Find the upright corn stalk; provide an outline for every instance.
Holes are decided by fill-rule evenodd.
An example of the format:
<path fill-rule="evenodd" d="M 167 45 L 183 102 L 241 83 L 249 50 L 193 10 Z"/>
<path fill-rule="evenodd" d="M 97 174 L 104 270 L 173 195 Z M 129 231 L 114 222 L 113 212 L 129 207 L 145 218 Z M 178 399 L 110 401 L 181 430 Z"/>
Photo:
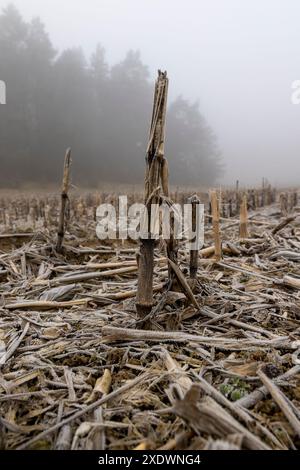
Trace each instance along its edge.
<path fill-rule="evenodd" d="M 214 239 L 215 255 L 215 259 L 217 262 L 221 260 L 222 256 L 222 245 L 220 231 L 220 216 L 219 203 L 216 191 L 212 191 L 211 194 L 211 203 L 212 219 L 213 235 Z"/>
<path fill-rule="evenodd" d="M 282 216 L 286 216 L 288 212 L 288 198 L 287 193 L 281 193 L 280 196 L 280 206 L 281 214 Z"/>
<path fill-rule="evenodd" d="M 264 177 L 262 179 L 262 206 L 263 208 L 266 204 L 266 193 L 265 191 L 266 181 Z"/>
<path fill-rule="evenodd" d="M 298 203 L 298 195 L 297 191 L 294 191 L 293 194 L 293 207 L 296 207 Z"/>
<path fill-rule="evenodd" d="M 256 210 L 256 200 L 255 191 L 253 188 L 250 192 L 250 193 L 251 202 L 252 210 Z"/>
<path fill-rule="evenodd" d="M 67 208 L 70 172 L 71 154 L 71 150 L 72 149 L 68 148 L 65 155 L 64 164 L 63 179 L 61 197 L 61 205 L 59 219 L 58 231 L 57 238 L 56 251 L 61 254 L 62 251 L 62 245 L 64 237 L 65 229 L 65 217 Z"/>
<path fill-rule="evenodd" d="M 138 259 L 138 288 L 136 302 L 137 313 L 143 318 L 149 314 L 153 305 L 153 268 L 155 239 L 151 237 L 151 204 L 159 204 L 161 195 L 168 196 L 169 192 L 168 179 L 168 163 L 164 156 L 165 127 L 168 85 L 168 80 L 166 72 L 159 71 L 155 86 L 154 100 L 149 139 L 146 155 L 145 194 L 145 203 L 147 210 L 146 232 L 140 240 L 140 253 Z"/>
<path fill-rule="evenodd" d="M 191 249 L 190 252 L 190 278 L 194 281 L 197 277 L 198 266 L 199 250 L 197 249 Z M 190 198 L 189 198 L 188 202 L 192 205 L 192 231 L 197 234 L 196 236 L 198 236 L 198 232 L 197 221 L 197 207 L 200 203 L 200 199 L 195 195 Z M 195 239 L 190 241 L 195 242 Z"/>
<path fill-rule="evenodd" d="M 248 237 L 248 219 L 247 200 L 247 196 L 246 193 L 243 197 L 240 209 L 240 231 L 239 229 L 241 239 L 244 239 Z"/>
<path fill-rule="evenodd" d="M 238 215 L 238 213 L 240 209 L 240 199 L 239 184 L 239 180 L 237 180 L 236 183 L 236 191 L 235 189 L 236 195 L 236 212 Z"/>

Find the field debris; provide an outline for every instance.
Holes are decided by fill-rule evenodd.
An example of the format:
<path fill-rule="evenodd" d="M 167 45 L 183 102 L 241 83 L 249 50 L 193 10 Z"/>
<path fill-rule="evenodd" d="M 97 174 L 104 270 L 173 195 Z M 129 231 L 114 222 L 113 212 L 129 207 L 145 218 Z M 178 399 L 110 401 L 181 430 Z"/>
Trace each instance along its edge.
<path fill-rule="evenodd" d="M 213 196 L 218 198 L 219 221 L 214 211 L 211 224 L 208 194 L 197 193 L 199 200 L 206 203 L 205 243 L 192 267 L 197 267 L 197 275 L 190 276 L 190 253 L 179 243 L 175 270 L 179 277 L 176 291 L 170 290 L 168 260 L 165 246 L 155 243 L 153 265 L 153 308 L 147 318 L 147 328 L 141 328 L 141 319 L 135 307 L 137 288 L 137 259 L 138 243 L 133 241 L 101 241 L 97 239 L 95 209 L 100 202 L 114 199 L 118 195 L 106 193 L 72 194 L 69 204 L 69 217 L 63 243 L 57 252 L 57 222 L 60 208 L 58 196 L 49 194 L 6 196 L 0 197 L 0 403 L 0 444 L 5 449 L 258 449 L 299 449 L 300 421 L 299 401 L 300 341 L 300 209 L 295 201 L 291 208 L 288 200 L 296 201 L 294 190 L 265 202 L 265 206 L 251 207 L 251 191 L 248 192 L 248 208 L 242 194 L 238 205 L 229 190 Z M 182 203 L 192 195 L 176 193 L 169 196 Z M 240 210 L 243 218 L 241 231 L 239 219 Z M 131 199 L 143 198 L 134 194 Z"/>

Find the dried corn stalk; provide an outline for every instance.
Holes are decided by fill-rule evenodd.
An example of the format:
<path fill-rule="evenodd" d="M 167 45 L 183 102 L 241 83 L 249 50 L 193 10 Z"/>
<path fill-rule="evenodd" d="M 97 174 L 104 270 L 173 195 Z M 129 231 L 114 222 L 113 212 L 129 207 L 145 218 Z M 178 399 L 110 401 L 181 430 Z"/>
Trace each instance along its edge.
<path fill-rule="evenodd" d="M 220 261 L 222 257 L 222 248 L 221 244 L 220 227 L 220 221 L 219 202 L 218 200 L 216 191 L 212 191 L 211 194 L 211 203 L 212 215 L 213 233 L 214 239 L 215 253 L 215 257 L 216 261 Z"/>
<path fill-rule="evenodd" d="M 240 238 L 244 239 L 248 237 L 248 220 L 247 201 L 247 196 L 245 195 L 244 194 L 240 208 Z"/>
<path fill-rule="evenodd" d="M 65 230 L 65 217 L 67 208 L 68 196 L 69 183 L 70 173 L 71 153 L 71 149 L 69 147 L 66 152 L 64 163 L 63 182 L 62 186 L 61 199 L 61 206 L 59 218 L 59 225 L 58 229 L 56 249 L 59 254 L 62 250 L 62 246 Z"/>
<path fill-rule="evenodd" d="M 140 254 L 138 260 L 139 267 L 138 280 L 138 289 L 136 303 L 137 312 L 142 317 L 147 316 L 151 311 L 153 304 L 153 264 L 155 239 L 151 237 L 151 204 L 159 204 L 160 200 L 160 189 L 162 188 L 164 196 L 168 196 L 168 171 L 167 162 L 164 156 L 165 125 L 168 87 L 168 80 L 166 72 L 159 71 L 157 80 L 155 86 L 154 101 L 150 132 L 149 141 L 147 149 L 146 158 L 145 193 L 145 202 L 147 209 L 146 231 L 141 240 Z"/>

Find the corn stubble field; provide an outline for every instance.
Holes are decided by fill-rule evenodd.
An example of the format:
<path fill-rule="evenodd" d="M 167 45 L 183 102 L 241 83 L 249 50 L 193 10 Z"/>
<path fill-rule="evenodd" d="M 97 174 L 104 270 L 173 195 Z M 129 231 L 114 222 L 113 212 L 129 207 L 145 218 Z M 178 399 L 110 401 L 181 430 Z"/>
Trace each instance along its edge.
<path fill-rule="evenodd" d="M 191 299 L 184 289 L 168 290 L 168 267 L 164 248 L 159 242 L 155 248 L 154 271 L 154 312 L 145 330 L 135 308 L 137 281 L 136 243 L 132 242 L 100 242 L 96 236 L 95 208 L 100 201 L 112 201 L 118 195 L 96 193 L 71 196 L 69 221 L 62 254 L 56 252 L 56 237 L 59 214 L 59 197 L 52 195 L 24 195 L 1 197 L 0 275 L 1 297 L 0 336 L 6 345 L 7 359 L 1 367 L 0 384 L 1 418 L 1 445 L 7 449 L 25 448 L 44 449 L 209 449 L 225 448 L 240 449 L 294 449 L 299 443 L 299 370 L 297 350 L 300 346 L 299 311 L 299 281 L 300 240 L 299 207 L 282 207 L 282 197 L 271 204 L 249 211 L 247 238 L 241 239 L 239 216 L 226 217 L 227 203 L 221 203 L 225 217 L 221 217 L 222 260 L 214 259 L 214 232 L 207 216 L 204 248 L 200 250 L 198 272 Z M 179 247 L 178 264 L 185 279 L 189 282 L 189 253 Z M 187 195 L 178 193 L 173 197 L 183 201 Z"/>
<path fill-rule="evenodd" d="M 261 188 L 239 188 L 208 191 L 169 191 L 167 162 L 164 156 L 164 128 L 166 111 L 167 81 L 166 74 L 158 72 L 146 164 L 145 192 L 128 192 L 128 204 L 135 202 L 184 204 L 189 200 L 194 207 L 200 202 L 205 204 L 205 244 L 200 250 L 187 251 L 184 240 L 175 240 L 172 230 L 170 240 L 100 241 L 96 235 L 96 209 L 102 202 L 116 204 L 118 192 L 69 192 L 70 149 L 66 152 L 62 193 L 0 192 L 0 449 L 93 449 L 102 450 L 257 449 L 298 449 L 300 442 L 299 380 L 300 362 L 300 210 L 297 189 L 276 190 L 265 182 Z"/>

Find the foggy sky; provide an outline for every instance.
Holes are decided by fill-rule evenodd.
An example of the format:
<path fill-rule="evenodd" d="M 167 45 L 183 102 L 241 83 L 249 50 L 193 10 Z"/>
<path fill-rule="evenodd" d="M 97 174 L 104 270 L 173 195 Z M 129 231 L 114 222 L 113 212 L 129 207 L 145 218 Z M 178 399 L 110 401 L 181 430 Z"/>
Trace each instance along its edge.
<path fill-rule="evenodd" d="M 69 47 L 80 46 L 89 57 L 98 42 L 106 49 L 108 63 L 113 64 L 123 59 L 128 49 L 139 49 L 144 63 L 148 65 L 153 79 L 158 68 L 167 69 L 170 80 L 170 95 L 173 99 L 180 94 L 191 100 L 199 100 L 201 111 L 217 135 L 226 170 L 222 183 L 229 184 L 238 178 L 242 184 L 256 184 L 265 176 L 274 184 L 300 184 L 300 105 L 291 105 L 291 83 L 300 78 L 300 0 L 79 0 L 14 0 L 13 2 L 26 20 L 38 15 L 45 24 L 53 44 L 59 50 Z M 0 9 L 7 5 L 8 0 L 0 0 Z M 168 160 L 172 172 L 172 155 Z"/>

